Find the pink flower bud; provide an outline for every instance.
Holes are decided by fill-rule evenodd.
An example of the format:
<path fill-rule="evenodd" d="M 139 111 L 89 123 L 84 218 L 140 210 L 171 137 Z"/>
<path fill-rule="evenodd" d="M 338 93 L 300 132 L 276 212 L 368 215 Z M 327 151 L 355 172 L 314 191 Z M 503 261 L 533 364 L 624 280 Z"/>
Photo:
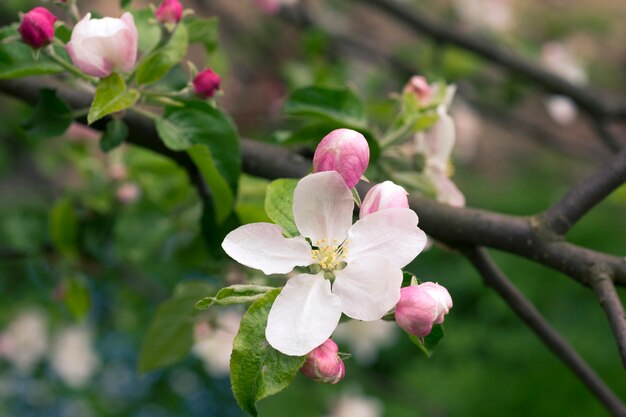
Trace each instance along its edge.
<path fill-rule="evenodd" d="M 418 337 L 425 337 L 430 333 L 434 324 L 442 324 L 445 316 L 453 305 L 450 295 L 444 287 L 438 284 L 430 282 L 426 282 L 419 285 L 405 287 L 401 289 L 400 301 L 396 304 L 395 318 L 398 325 L 407 332 Z"/>
<path fill-rule="evenodd" d="M 25 14 L 18 29 L 22 39 L 25 43 L 34 48 L 40 48 L 50 43 L 54 36 L 54 24 L 57 19 L 53 14 L 43 7 L 36 7 Z"/>
<path fill-rule="evenodd" d="M 407 195 L 409 195 L 404 188 L 390 181 L 386 181 L 376 185 L 369 190 L 364 199 L 361 205 L 359 217 L 362 219 L 369 214 L 382 210 L 392 208 L 407 208 L 409 207 Z"/>
<path fill-rule="evenodd" d="M 345 377 L 345 366 L 338 354 L 338 347 L 332 339 L 329 339 L 309 353 L 301 371 L 306 377 L 318 382 L 336 384 Z"/>
<path fill-rule="evenodd" d="M 433 92 L 431 87 L 423 76 L 412 76 L 409 81 L 403 88 L 403 93 L 412 92 L 421 104 L 426 104 L 430 102 L 432 98 Z"/>
<path fill-rule="evenodd" d="M 84 73 L 95 77 L 104 78 L 116 70 L 130 72 L 136 63 L 138 44 L 138 34 L 132 15 L 128 12 L 123 14 L 121 18 L 113 18 L 107 17 L 100 19 L 91 19 L 91 14 L 87 13 L 84 18 L 73 28 L 70 42 L 66 45 L 66 49 L 74 64 Z"/>
<path fill-rule="evenodd" d="M 116 194 L 118 199 L 121 203 L 128 204 L 132 203 L 138 200 L 141 192 L 139 186 L 134 183 L 127 182 L 119 186 Z"/>
<path fill-rule="evenodd" d="M 177 0 L 163 0 L 163 1 L 156 11 L 155 14 L 158 21 L 162 23 L 178 23 L 182 16 L 183 11 L 183 7 L 181 3 Z"/>
<path fill-rule="evenodd" d="M 217 90 L 219 90 L 221 80 L 220 76 L 211 69 L 207 68 L 196 75 L 193 81 L 194 90 L 196 94 L 204 98 L 210 98 L 214 96 Z"/>
<path fill-rule="evenodd" d="M 353 188 L 359 181 L 368 166 L 370 153 L 368 143 L 363 135 L 353 130 L 343 128 L 334 130 L 324 137 L 317 147 L 313 160 L 313 172 L 334 171 L 338 172 L 343 178 L 346 184 L 349 188 Z"/>

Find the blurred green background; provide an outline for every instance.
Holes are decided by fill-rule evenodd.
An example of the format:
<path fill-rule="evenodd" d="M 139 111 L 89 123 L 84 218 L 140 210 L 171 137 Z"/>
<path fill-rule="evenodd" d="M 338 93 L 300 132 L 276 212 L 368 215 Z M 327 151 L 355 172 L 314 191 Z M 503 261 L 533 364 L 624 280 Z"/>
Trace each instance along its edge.
<path fill-rule="evenodd" d="M 199 341 L 194 353 L 175 366 L 141 375 L 137 373 L 139 350 L 157 306 L 171 295 L 177 283 L 196 280 L 215 286 L 259 278 L 254 272 L 210 259 L 199 230 L 200 203 L 185 174 L 176 164 L 146 150 L 124 147 L 103 155 L 92 132 L 74 128 L 58 139 L 29 138 L 20 126 L 32 110 L 17 100 L 0 96 L 0 333 L 0 416 L 124 416 L 151 417 L 244 415 L 235 404 L 221 358 L 228 355 L 229 324 L 219 318 L 241 312 L 217 310 L 199 320 L 195 330 Z M 241 1 L 182 2 L 204 16 L 216 15 L 221 21 L 221 47 L 208 57 L 199 50 L 191 59 L 214 66 L 224 77 L 222 105 L 235 120 L 242 136 L 277 142 L 291 123 L 280 114 L 281 101 L 294 88 L 314 83 L 351 86 L 365 99 L 374 128 L 389 124 L 394 104 L 389 95 L 400 90 L 412 72 L 460 84 L 460 93 L 452 113 L 457 123 L 458 139 L 454 178 L 470 206 L 525 216 L 545 209 L 608 155 L 581 114 L 566 123 L 544 106 L 545 97 L 524 80 L 499 72 L 469 54 L 420 39 L 358 2 L 311 2 L 312 27 L 294 26 L 289 16 L 266 14 L 256 1 Z M 338 339 L 341 350 L 356 353 L 346 364 L 347 378 L 336 386 L 319 385 L 299 375 L 287 390 L 260 403 L 260 416 L 480 416 L 605 416 L 609 415 L 573 374 L 539 342 L 461 256 L 435 244 L 408 267 L 422 280 L 441 282 L 453 296 L 454 307 L 446 319 L 446 337 L 428 360 L 393 326 L 344 330 Z M 626 46 L 615 40 L 624 38 L 626 7 L 621 1 L 584 2 L 485 1 L 464 2 L 409 2 L 446 24 L 494 38 L 539 62 L 547 41 L 556 42 L 579 63 L 590 85 L 623 95 Z M 626 397 L 624 374 L 609 325 L 593 293 L 556 272 L 506 254 L 493 253 L 501 268 L 622 399 Z M 622 187 L 574 228 L 569 240 L 594 249 L 624 256 L 626 189 Z M 265 180 L 243 176 L 237 212 L 245 222 L 262 221 Z M 0 21 L 7 23 L 38 2 L 11 1 L 0 4 Z M 78 2 L 82 10 L 94 9 L 103 15 L 118 15 L 117 2 Z M 369 52 L 339 41 L 342 35 L 364 40 Z M 68 246 L 60 253 L 55 239 L 68 239 Z M 296 150 L 306 152 L 313 144 L 298 144 Z"/>

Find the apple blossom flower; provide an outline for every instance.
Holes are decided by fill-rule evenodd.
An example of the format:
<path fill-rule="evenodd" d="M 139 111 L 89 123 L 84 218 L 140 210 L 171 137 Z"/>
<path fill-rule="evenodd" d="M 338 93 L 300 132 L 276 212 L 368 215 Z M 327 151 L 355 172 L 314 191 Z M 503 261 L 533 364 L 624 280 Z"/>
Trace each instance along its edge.
<path fill-rule="evenodd" d="M 208 68 L 198 73 L 194 78 L 193 83 L 195 93 L 200 96 L 204 98 L 210 98 L 214 96 L 217 90 L 219 90 L 221 80 L 220 76 L 211 69 Z"/>
<path fill-rule="evenodd" d="M 395 318 L 398 325 L 407 332 L 418 337 L 425 337 L 430 333 L 434 324 L 440 324 L 444 322 L 444 317 L 452 307 L 453 303 L 449 293 L 444 287 L 436 283 L 426 282 L 419 285 L 410 286 L 402 288 L 400 300 L 396 305 Z"/>
<path fill-rule="evenodd" d="M 30 372 L 44 356 L 48 348 L 48 336 L 46 316 L 38 310 L 34 309 L 29 309 L 18 314 L 18 315 L 0 335 L 0 357 L 4 357 L 22 372 Z"/>
<path fill-rule="evenodd" d="M 73 63 L 85 74 L 101 78 L 106 77 L 116 70 L 130 72 L 136 63 L 138 44 L 138 34 L 132 14 L 127 12 L 123 14 L 121 18 L 106 17 L 101 19 L 91 19 L 91 14 L 87 13 L 83 19 L 77 23 L 72 32 L 70 42 L 66 45 L 66 49 Z"/>
<path fill-rule="evenodd" d="M 465 206 L 465 200 L 464 196 L 448 176 L 448 162 L 454 146 L 456 138 L 455 127 L 453 119 L 445 112 L 443 107 L 439 107 L 439 120 L 427 133 L 419 132 L 415 135 L 414 145 L 416 153 L 424 155 L 425 161 L 424 173 L 431 181 L 437 192 L 437 201 L 456 207 L 461 207 Z"/>
<path fill-rule="evenodd" d="M 220 314 L 217 320 L 217 324 L 214 328 L 206 321 L 202 321 L 197 323 L 194 329 L 194 336 L 195 342 L 192 349 L 193 354 L 198 357 L 203 361 L 206 372 L 216 377 L 228 375 L 230 371 L 230 358 L 233 347 L 233 342 L 238 332 L 242 316 L 241 312 L 234 310 L 230 310 Z"/>
<path fill-rule="evenodd" d="M 416 75 L 411 77 L 403 89 L 403 93 L 405 94 L 408 92 L 413 93 L 418 100 L 422 105 L 427 104 L 432 100 L 433 94 L 433 89 L 429 84 L 425 77 Z"/>
<path fill-rule="evenodd" d="M 300 370 L 305 376 L 317 382 L 335 384 L 342 380 L 345 375 L 345 366 L 338 354 L 338 345 L 331 339 L 327 339 L 323 344 L 314 349 L 309 353 L 303 366 Z"/>
<path fill-rule="evenodd" d="M 36 7 L 24 14 L 18 30 L 23 41 L 30 46 L 37 49 L 49 44 L 54 37 L 54 24 L 57 19 L 50 11 L 43 7 Z"/>
<path fill-rule="evenodd" d="M 368 166 L 370 154 L 368 144 L 364 136 L 360 133 L 350 129 L 341 128 L 334 130 L 324 137 L 318 145 L 314 154 L 313 163 L 313 172 L 335 171 L 339 173 L 349 188 L 353 188 L 358 182 Z"/>
<path fill-rule="evenodd" d="M 366 195 L 361 205 L 359 216 L 361 219 L 370 214 L 382 210 L 392 208 L 409 208 L 407 193 L 404 188 L 390 181 L 384 181 L 384 182 L 376 185 L 371 188 Z"/>
<path fill-rule="evenodd" d="M 310 266 L 311 273 L 298 274 L 289 279 L 271 308 L 265 334 L 270 345 L 286 355 L 300 356 L 308 353 L 328 339 L 337 326 L 342 312 L 353 319 L 369 321 L 380 319 L 399 301 L 402 278 L 401 269 L 414 259 L 421 251 L 426 243 L 426 235 L 417 227 L 418 217 L 412 210 L 405 208 L 393 208 L 372 213 L 352 225 L 353 197 L 342 177 L 334 171 L 311 174 L 300 180 L 294 190 L 293 203 L 294 221 L 301 235 L 293 238 L 284 238 L 282 227 L 268 223 L 255 223 L 242 226 L 229 233 L 221 244 L 225 252 L 238 262 L 269 274 L 290 272 L 295 266 Z"/>
<path fill-rule="evenodd" d="M 374 397 L 364 396 L 356 394 L 342 394 L 333 406 L 331 412 L 328 417 L 352 417 L 356 416 L 361 417 L 381 417 L 383 414 L 383 403 Z"/>
<path fill-rule="evenodd" d="M 88 328 L 75 326 L 63 329 L 58 334 L 52 351 L 51 360 L 52 367 L 65 383 L 71 387 L 78 388 L 85 386 L 89 381 L 100 364 L 99 358 L 93 347 L 93 338 Z"/>
<path fill-rule="evenodd" d="M 179 0 L 163 0 L 162 2 L 155 12 L 155 15 L 158 21 L 162 23 L 172 23 L 174 24 L 179 22 L 182 16 L 183 12 L 183 7 Z"/>

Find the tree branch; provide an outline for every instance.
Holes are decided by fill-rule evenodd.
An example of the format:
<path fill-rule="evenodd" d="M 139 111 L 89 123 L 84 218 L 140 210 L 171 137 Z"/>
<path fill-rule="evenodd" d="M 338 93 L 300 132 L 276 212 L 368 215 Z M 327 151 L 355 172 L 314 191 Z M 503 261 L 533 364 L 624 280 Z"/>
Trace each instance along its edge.
<path fill-rule="evenodd" d="M 532 329 L 548 348 L 572 370 L 598 399 L 613 415 L 622 417 L 626 416 L 626 406 L 572 347 L 545 319 L 535 307 L 508 279 L 501 271 L 483 248 L 474 248 L 461 250 L 482 276 L 485 284 L 494 289 L 525 324 Z"/>
<path fill-rule="evenodd" d="M 591 175 L 576 185 L 556 204 L 539 217 L 539 227 L 543 225 L 558 236 L 563 236 L 590 210 L 626 181 L 626 148 L 615 155 L 612 159 L 602 166 Z"/>
<path fill-rule="evenodd" d="M 365 0 L 364 2 L 377 8 L 405 24 L 415 32 L 425 34 L 433 38 L 438 42 L 451 44 L 469 51 L 505 69 L 522 76 L 541 86 L 549 92 L 568 96 L 592 116 L 599 116 L 604 119 L 626 119 L 626 102 L 622 101 L 610 104 L 587 89 L 581 88 L 546 70 L 527 59 L 515 54 L 509 49 L 502 47 L 489 39 L 480 37 L 456 30 L 449 25 L 442 25 L 430 19 L 423 13 L 416 12 L 414 8 L 408 5 L 402 4 L 396 0 Z"/>
<path fill-rule="evenodd" d="M 610 324 L 617 343 L 623 367 L 626 368 L 626 315 L 625 311 L 615 287 L 611 279 L 610 272 L 599 267 L 591 280 L 591 285 L 597 296 L 603 309 L 604 309 Z"/>
<path fill-rule="evenodd" d="M 536 218 L 505 215 L 478 209 L 450 207 L 418 195 L 413 195 L 410 199 L 411 206 L 419 215 L 421 228 L 432 237 L 451 246 L 486 246 L 516 254 L 557 270 L 588 286 L 592 268 L 603 265 L 610 270 L 615 284 L 626 287 L 626 264 L 622 258 L 594 251 L 562 241 L 555 241 L 537 233 L 538 228 L 533 226 Z M 307 174 L 310 167 L 310 161 L 282 147 L 243 139 L 241 145 L 244 172 L 269 179 L 281 177 L 299 178 Z M 197 170 L 186 153 L 170 151 L 159 139 L 153 123 L 149 119 L 128 113 L 124 119 L 129 129 L 128 142 L 155 151 L 171 158 L 192 174 Z M 0 80 L 0 91 L 32 103 L 36 102 L 40 88 L 56 87 L 46 77 L 12 80 Z M 73 108 L 83 108 L 90 102 L 91 96 L 64 86 L 57 94 Z M 93 128 L 104 129 L 104 122 L 94 124 Z M 360 190 L 366 191 L 369 186 L 362 183 Z"/>

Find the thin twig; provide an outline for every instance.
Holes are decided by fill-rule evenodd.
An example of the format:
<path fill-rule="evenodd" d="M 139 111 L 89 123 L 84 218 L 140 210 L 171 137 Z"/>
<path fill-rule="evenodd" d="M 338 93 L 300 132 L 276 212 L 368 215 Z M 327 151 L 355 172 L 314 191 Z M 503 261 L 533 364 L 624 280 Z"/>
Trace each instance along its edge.
<path fill-rule="evenodd" d="M 550 231 L 559 236 L 565 235 L 576 222 L 580 220 L 584 215 L 626 181 L 626 149 L 619 152 L 609 161 L 598 168 L 595 172 L 575 186 L 556 204 L 539 217 L 538 227 L 544 226 Z"/>
<path fill-rule="evenodd" d="M 622 102 L 610 104 L 590 91 L 575 85 L 541 67 L 530 60 L 513 53 L 510 48 L 505 48 L 486 38 L 477 36 L 454 29 L 450 24 L 442 25 L 427 17 L 425 13 L 417 11 L 411 6 L 407 4 L 402 4 L 396 0 L 366 0 L 363 2 L 376 7 L 409 27 L 416 32 L 425 34 L 440 42 L 457 46 L 473 53 L 501 67 L 524 77 L 543 87 L 547 91 L 568 96 L 591 115 L 601 116 L 610 119 L 626 119 L 626 103 Z"/>
<path fill-rule="evenodd" d="M 462 251 L 482 276 L 486 285 L 494 289 L 525 324 L 532 329 L 548 348 L 572 370 L 607 409 L 615 416 L 626 417 L 626 406 L 572 347 L 545 319 L 535 307 L 508 279 L 500 270 L 484 249 L 480 247 Z"/>
<path fill-rule="evenodd" d="M 622 361 L 622 365 L 626 368 L 626 313 L 611 278 L 610 272 L 599 267 L 595 274 L 591 280 L 591 285 L 597 296 L 602 307 L 605 311 L 617 343 L 620 356 Z"/>
<path fill-rule="evenodd" d="M 606 120 L 600 117 L 592 117 L 591 123 L 599 138 L 603 141 L 606 146 L 613 151 L 619 151 L 622 147 L 618 140 L 614 136 L 608 128 Z"/>

